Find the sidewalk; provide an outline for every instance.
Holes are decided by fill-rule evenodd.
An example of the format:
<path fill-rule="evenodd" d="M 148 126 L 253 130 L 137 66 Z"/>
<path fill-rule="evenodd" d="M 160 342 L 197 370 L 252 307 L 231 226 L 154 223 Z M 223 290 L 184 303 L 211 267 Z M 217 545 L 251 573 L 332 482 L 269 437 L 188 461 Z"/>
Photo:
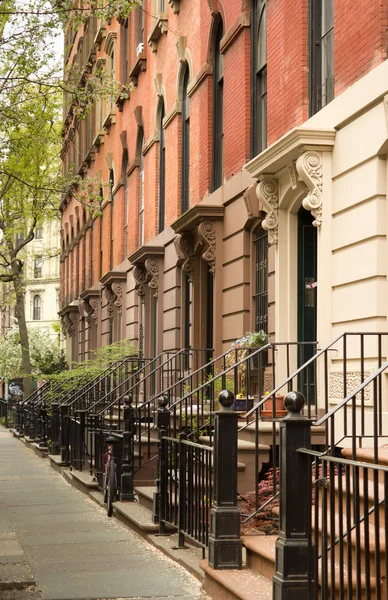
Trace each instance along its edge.
<path fill-rule="evenodd" d="M 50 469 L 48 461 L 39 458 L 6 430 L 0 427 L 0 599 L 5 600 L 71 600 L 153 598 L 160 600 L 198 600 L 205 597 L 201 592 L 201 584 L 195 578 L 137 535 L 116 520 L 107 518 L 105 511 L 84 495 L 68 485 L 59 474 Z"/>

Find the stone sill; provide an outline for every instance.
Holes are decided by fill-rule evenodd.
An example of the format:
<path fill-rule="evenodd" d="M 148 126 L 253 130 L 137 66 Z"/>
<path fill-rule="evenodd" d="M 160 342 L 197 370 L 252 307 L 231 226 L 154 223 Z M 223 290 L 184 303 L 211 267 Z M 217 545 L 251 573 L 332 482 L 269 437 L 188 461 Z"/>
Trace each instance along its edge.
<path fill-rule="evenodd" d="M 157 18 L 155 23 L 152 28 L 150 34 L 148 38 L 148 42 L 151 48 L 152 52 L 157 52 L 158 41 L 162 35 L 162 34 L 167 33 L 168 29 L 167 25 L 168 21 L 168 17 L 167 13 L 160 13 Z"/>
<path fill-rule="evenodd" d="M 136 61 L 130 70 L 129 74 L 129 78 L 132 82 L 134 86 L 138 86 L 138 79 L 141 72 L 145 72 L 146 70 L 146 56 L 145 52 L 141 52 L 137 57 Z"/>

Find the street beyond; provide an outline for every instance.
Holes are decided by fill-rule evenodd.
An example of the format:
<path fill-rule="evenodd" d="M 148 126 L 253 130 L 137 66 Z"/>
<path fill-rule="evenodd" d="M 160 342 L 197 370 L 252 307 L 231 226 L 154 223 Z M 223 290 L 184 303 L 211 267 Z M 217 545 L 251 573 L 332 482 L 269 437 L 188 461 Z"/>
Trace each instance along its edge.
<path fill-rule="evenodd" d="M 104 510 L 83 494 L 67 484 L 60 474 L 53 471 L 46 460 L 41 459 L 5 429 L 0 427 L 0 600 L 71 600 L 153 598 L 161 600 L 198 600 L 203 597 L 199 581 L 136 534 L 114 519 L 109 519 Z"/>

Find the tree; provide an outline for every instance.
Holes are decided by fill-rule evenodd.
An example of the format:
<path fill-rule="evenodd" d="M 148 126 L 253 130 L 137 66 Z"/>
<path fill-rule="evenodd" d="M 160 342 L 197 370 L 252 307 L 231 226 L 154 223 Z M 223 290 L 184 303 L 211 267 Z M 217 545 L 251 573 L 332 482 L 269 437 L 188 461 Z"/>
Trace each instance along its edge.
<path fill-rule="evenodd" d="M 67 364 L 63 352 L 60 348 L 59 343 L 59 337 L 53 328 L 49 329 L 45 329 L 34 327 L 30 327 L 28 332 L 30 347 L 31 367 L 33 376 L 37 378 L 44 374 L 52 375 L 60 372 L 67 368 Z M 19 330 L 15 325 L 6 335 L 0 338 L 0 377 L 9 380 L 23 377 L 22 352 Z"/>
<path fill-rule="evenodd" d="M 25 263 L 26 247 L 33 240 L 35 226 L 60 215 L 58 211 L 61 191 L 65 186 L 74 193 L 80 188 L 79 198 L 82 203 L 82 191 L 90 185 L 76 174 L 65 182 L 60 172 L 61 129 L 61 108 L 62 93 L 66 91 L 76 116 L 82 119 L 98 95 L 116 95 L 118 87 L 104 78 L 102 73 L 92 73 L 85 77 L 75 69 L 68 71 L 63 80 L 61 59 L 58 55 L 58 40 L 63 29 L 70 26 L 77 27 L 89 17 L 91 10 L 100 19 L 125 16 L 139 2 L 134 0 L 95 0 L 91 2 L 68 0 L 49 1 L 45 0 L 1 0 L 0 5 L 0 282 L 9 283 L 13 286 L 19 328 L 25 393 L 31 392 L 31 359 L 24 307 Z"/>

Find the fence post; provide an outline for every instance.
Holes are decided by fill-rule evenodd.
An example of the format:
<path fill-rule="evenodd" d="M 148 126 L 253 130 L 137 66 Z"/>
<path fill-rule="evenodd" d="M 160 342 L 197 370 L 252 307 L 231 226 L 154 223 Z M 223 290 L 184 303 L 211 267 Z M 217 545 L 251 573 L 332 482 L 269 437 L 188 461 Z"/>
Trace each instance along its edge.
<path fill-rule="evenodd" d="M 59 441 L 59 407 L 58 403 L 53 403 L 51 406 L 52 411 L 51 428 L 51 454 L 55 455 L 59 454 L 60 450 Z"/>
<path fill-rule="evenodd" d="M 236 399 L 231 391 L 225 390 L 220 393 L 218 399 L 223 409 L 215 413 L 214 462 L 214 504 L 210 512 L 209 565 L 214 569 L 242 569 L 242 543 L 240 537 L 240 515 L 237 505 L 237 465 L 238 415 L 231 407 Z"/>
<path fill-rule="evenodd" d="M 47 446 L 47 412 L 45 402 L 43 399 L 41 402 L 40 408 L 40 412 L 39 416 L 40 424 L 39 447 L 42 448 L 46 448 Z"/>
<path fill-rule="evenodd" d="M 312 479 L 311 458 L 298 452 L 298 448 L 311 448 L 311 420 L 301 415 L 305 402 L 305 397 L 299 392 L 289 392 L 284 398 L 284 406 L 288 410 L 288 414 L 280 424 L 280 530 L 278 539 L 276 543 L 276 560 L 275 575 L 273 579 L 273 600 L 312 600 L 314 586 L 311 570 L 311 504 L 312 498 L 311 493 Z"/>
<path fill-rule="evenodd" d="M 133 482 L 134 472 L 133 440 L 134 434 L 134 417 L 135 409 L 131 406 L 133 400 L 132 396 L 125 395 L 123 399 L 124 411 L 124 422 L 123 445 L 122 466 L 122 470 L 120 492 L 120 501 L 134 501 L 134 480 Z"/>
<path fill-rule="evenodd" d="M 155 417 L 155 423 L 158 430 L 158 455 L 156 471 L 156 481 L 155 479 L 156 490 L 153 497 L 153 523 L 160 523 L 160 532 L 164 534 L 165 524 L 160 522 L 160 516 L 164 514 L 164 512 L 161 508 L 161 503 L 165 501 L 163 497 L 164 486 L 162 480 L 165 469 L 165 463 L 166 457 L 163 456 L 163 451 L 166 445 L 162 443 L 162 438 L 168 434 L 170 415 L 169 411 L 166 407 L 168 403 L 168 398 L 164 396 L 160 396 L 158 399 L 158 408 Z"/>
<path fill-rule="evenodd" d="M 66 467 L 69 463 L 69 434 L 68 411 L 68 405 L 60 405 L 61 413 L 61 462 L 65 463 Z"/>

